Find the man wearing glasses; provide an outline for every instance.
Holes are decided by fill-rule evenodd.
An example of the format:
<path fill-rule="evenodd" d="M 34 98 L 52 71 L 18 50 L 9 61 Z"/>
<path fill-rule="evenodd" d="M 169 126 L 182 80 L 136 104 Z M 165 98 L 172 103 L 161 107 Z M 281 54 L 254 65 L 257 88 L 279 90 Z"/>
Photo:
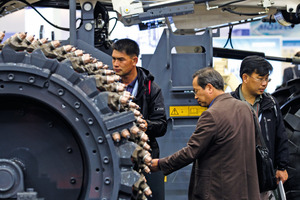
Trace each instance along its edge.
<path fill-rule="evenodd" d="M 288 176 L 286 169 L 289 161 L 288 142 L 287 135 L 286 133 L 280 108 L 274 97 L 264 91 L 271 80 L 269 76 L 273 69 L 270 63 L 262 57 L 258 56 L 249 56 L 244 58 L 241 64 L 240 71 L 240 76 L 242 80 L 242 84 L 239 85 L 235 92 L 231 93 L 233 97 L 245 101 L 252 106 L 255 111 L 260 122 L 262 132 L 266 145 L 270 152 L 276 172 L 277 185 L 281 179 L 283 183 L 287 180 Z M 268 197 L 270 192 L 261 193 L 261 200 L 268 199 Z"/>

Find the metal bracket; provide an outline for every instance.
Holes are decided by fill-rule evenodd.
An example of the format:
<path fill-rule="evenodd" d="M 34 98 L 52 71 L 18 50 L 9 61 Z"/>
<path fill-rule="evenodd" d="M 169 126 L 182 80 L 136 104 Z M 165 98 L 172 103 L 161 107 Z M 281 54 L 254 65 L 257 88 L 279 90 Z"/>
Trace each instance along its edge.
<path fill-rule="evenodd" d="M 126 26 L 128 26 L 140 23 L 143 21 L 147 20 L 160 18 L 164 17 L 182 15 L 192 13 L 194 12 L 194 4 L 192 3 L 183 5 L 176 6 L 172 6 L 160 8 L 150 9 L 143 13 L 133 15 L 129 16 L 122 17 L 120 20 Z"/>

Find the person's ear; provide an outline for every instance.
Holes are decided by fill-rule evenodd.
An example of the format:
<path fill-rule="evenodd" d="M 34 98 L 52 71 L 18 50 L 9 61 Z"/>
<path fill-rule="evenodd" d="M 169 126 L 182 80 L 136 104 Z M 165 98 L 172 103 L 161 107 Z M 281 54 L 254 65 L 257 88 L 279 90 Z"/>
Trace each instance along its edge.
<path fill-rule="evenodd" d="M 205 87 L 206 90 L 210 93 L 212 93 L 214 88 L 212 84 L 208 83 Z"/>
<path fill-rule="evenodd" d="M 245 73 L 242 75 L 242 82 L 247 83 L 248 81 L 249 76 Z"/>
<path fill-rule="evenodd" d="M 133 59 L 134 64 L 137 64 L 138 60 L 138 58 L 139 57 L 135 56 L 131 59 Z"/>

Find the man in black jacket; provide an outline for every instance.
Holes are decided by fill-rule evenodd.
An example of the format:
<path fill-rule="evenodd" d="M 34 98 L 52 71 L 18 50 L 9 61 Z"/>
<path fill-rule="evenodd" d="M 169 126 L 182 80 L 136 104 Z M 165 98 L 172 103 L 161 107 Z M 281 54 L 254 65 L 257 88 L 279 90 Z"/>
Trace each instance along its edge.
<path fill-rule="evenodd" d="M 232 96 L 238 99 L 245 101 L 250 104 L 255 111 L 260 122 L 262 133 L 266 144 L 268 148 L 276 170 L 277 184 L 281 180 L 283 183 L 287 180 L 288 176 L 286 169 L 289 161 L 288 142 L 287 135 L 286 133 L 280 108 L 274 97 L 269 94 L 264 92 L 270 80 L 268 75 L 272 72 L 273 68 L 269 62 L 262 57 L 256 56 L 248 56 L 242 61 L 240 71 L 240 76 L 242 80 L 242 84 L 238 86 L 235 92 L 232 92 Z M 268 194 L 266 193 L 260 195 L 262 199 L 268 199 Z"/>
<path fill-rule="evenodd" d="M 127 86 L 127 90 L 135 97 L 133 101 L 140 106 L 142 115 L 145 119 L 145 123 L 147 128 L 146 133 L 149 137 L 149 144 L 152 150 L 151 154 L 153 158 L 159 158 L 159 147 L 156 138 L 165 135 L 167 128 L 167 123 L 163 96 L 160 88 L 154 81 L 153 83 L 154 78 L 148 70 L 136 66 L 139 54 L 139 47 L 137 43 L 130 39 L 122 39 L 115 42 L 112 46 L 113 51 L 112 54 L 112 62 L 114 71 L 121 77 L 123 83 Z M 164 186 L 162 173 L 154 173 L 150 175 L 145 174 L 147 179 L 147 183 L 150 187 L 153 193 L 153 197 L 149 199 L 160 200 L 159 196 L 164 196 Z"/>

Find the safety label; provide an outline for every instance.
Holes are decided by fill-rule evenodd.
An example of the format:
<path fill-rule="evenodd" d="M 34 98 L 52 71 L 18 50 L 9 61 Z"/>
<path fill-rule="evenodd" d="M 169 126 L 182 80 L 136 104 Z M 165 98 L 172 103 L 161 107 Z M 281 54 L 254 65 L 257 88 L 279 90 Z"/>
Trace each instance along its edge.
<path fill-rule="evenodd" d="M 183 117 L 196 116 L 200 116 L 204 110 L 205 111 L 207 109 L 206 107 L 196 106 L 170 106 L 169 109 L 169 116 L 172 117 Z"/>

